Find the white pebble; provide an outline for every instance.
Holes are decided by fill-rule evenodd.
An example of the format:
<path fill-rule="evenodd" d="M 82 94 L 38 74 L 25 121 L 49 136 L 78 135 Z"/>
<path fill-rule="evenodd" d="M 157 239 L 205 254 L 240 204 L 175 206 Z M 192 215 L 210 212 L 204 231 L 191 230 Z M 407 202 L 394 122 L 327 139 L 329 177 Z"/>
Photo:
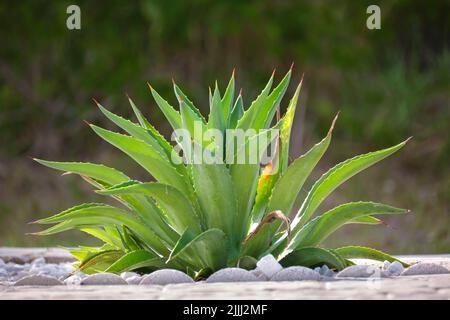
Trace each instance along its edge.
<path fill-rule="evenodd" d="M 380 269 L 376 266 L 372 265 L 354 265 L 346 268 L 339 272 L 336 276 L 336 277 L 341 278 L 374 278 L 378 278 L 382 277 L 382 273 Z"/>
<path fill-rule="evenodd" d="M 90 275 L 81 281 L 81 285 L 127 285 L 127 282 L 119 276 L 115 274 L 111 273 L 98 273 L 96 274 Z"/>
<path fill-rule="evenodd" d="M 266 277 L 270 278 L 278 272 L 282 270 L 283 268 L 274 257 L 273 255 L 269 254 L 260 259 L 257 263 L 258 268 Z"/>
<path fill-rule="evenodd" d="M 254 269 L 249 271 L 251 273 L 260 281 L 268 281 L 269 279 L 268 277 L 257 268 Z"/>
<path fill-rule="evenodd" d="M 184 273 L 178 270 L 172 269 L 162 269 L 154 272 L 146 276 L 141 280 L 140 285 L 163 285 L 179 283 L 194 283 L 193 279 Z"/>
<path fill-rule="evenodd" d="M 258 281 L 257 277 L 249 271 L 244 269 L 238 268 L 225 268 L 216 272 L 209 277 L 206 281 L 207 283 L 222 282 L 249 282 Z"/>
<path fill-rule="evenodd" d="M 321 280 L 321 275 L 317 272 L 309 268 L 304 267 L 300 266 L 292 266 L 294 267 L 289 267 L 282 270 L 276 274 L 271 278 L 271 281 L 293 281 L 314 280 Z"/>
<path fill-rule="evenodd" d="M 419 263 L 411 266 L 403 271 L 401 275 L 403 276 L 416 275 L 437 274 L 446 274 L 450 273 L 450 271 L 446 268 L 440 265 L 431 263 Z"/>
<path fill-rule="evenodd" d="M 4 269 L 0 269 L 0 278 L 7 278 L 8 276 L 8 272 L 5 270 Z"/>
<path fill-rule="evenodd" d="M 80 275 L 75 274 L 65 279 L 64 282 L 67 285 L 79 285 L 83 279 Z"/>
<path fill-rule="evenodd" d="M 140 284 L 141 280 L 142 282 L 142 277 L 138 275 L 139 276 L 135 276 L 129 277 L 125 279 L 128 284 L 131 285 L 136 285 Z"/>
<path fill-rule="evenodd" d="M 129 278 L 138 276 L 140 275 L 134 272 L 124 272 L 119 275 L 125 280 L 127 280 L 127 278 Z"/>
<path fill-rule="evenodd" d="M 32 265 L 36 266 L 37 265 L 44 265 L 46 262 L 45 258 L 41 257 L 34 259 L 31 264 Z"/>
<path fill-rule="evenodd" d="M 391 263 L 386 270 L 389 274 L 389 275 L 394 276 L 398 276 L 403 272 L 404 268 L 402 264 L 398 261 L 395 261 Z"/>
<path fill-rule="evenodd" d="M 19 280 L 19 281 L 15 282 L 14 286 L 50 286 L 60 285 L 64 284 L 60 281 L 54 278 L 46 276 L 34 275 L 30 275 L 32 276 L 29 276 Z"/>
<path fill-rule="evenodd" d="M 387 270 L 389 267 L 391 263 L 389 261 L 385 260 L 383 263 L 382 268 L 382 270 Z"/>

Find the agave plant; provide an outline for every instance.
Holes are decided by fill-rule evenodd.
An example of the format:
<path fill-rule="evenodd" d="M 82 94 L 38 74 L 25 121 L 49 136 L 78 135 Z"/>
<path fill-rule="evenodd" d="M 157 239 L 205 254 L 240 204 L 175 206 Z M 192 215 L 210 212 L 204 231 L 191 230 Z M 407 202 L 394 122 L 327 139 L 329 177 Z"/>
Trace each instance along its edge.
<path fill-rule="evenodd" d="M 72 229 L 78 229 L 103 241 L 102 247 L 79 247 L 70 251 L 79 260 L 78 268 L 88 273 L 107 271 L 117 273 L 130 270 L 149 271 L 164 268 L 171 268 L 184 271 L 198 279 L 224 267 L 253 268 L 258 259 L 268 254 L 275 256 L 283 266 L 300 265 L 310 267 L 326 264 L 338 270 L 352 264 L 351 258 L 364 258 L 393 261 L 395 257 L 368 247 L 352 246 L 331 249 L 321 248 L 321 243 L 332 233 L 345 224 L 380 224 L 377 214 L 403 214 L 406 210 L 372 202 L 352 202 L 343 204 L 321 214 L 316 214 L 321 203 L 339 186 L 353 176 L 402 148 L 407 140 L 389 148 L 357 156 L 336 165 L 323 174 L 312 186 L 296 212 L 292 211 L 306 180 L 329 146 L 336 117 L 325 137 L 307 152 L 289 164 L 288 158 L 291 129 L 302 82 L 297 87 L 283 118 L 279 113 L 280 104 L 290 81 L 292 70 L 289 71 L 272 91 L 273 74 L 259 96 L 245 110 L 241 92 L 235 97 L 235 82 L 234 71 L 222 97 L 216 82 L 215 89 L 209 95 L 210 115 L 206 120 L 194 104 L 174 82 L 173 86 L 179 105 L 179 112 L 149 86 L 156 103 L 174 130 L 184 129 L 193 134 L 195 124 L 205 129 L 215 129 L 223 132 L 228 129 L 254 130 L 255 135 L 246 137 L 239 147 L 246 151 L 254 137 L 271 129 L 278 129 L 276 158 L 261 166 L 259 153 L 257 163 L 235 163 L 224 157 L 221 163 L 192 163 L 174 153 L 174 146 L 185 148 L 194 144 L 203 151 L 212 149 L 201 140 L 192 139 L 188 144 L 171 143 L 158 132 L 143 115 L 130 98 L 128 98 L 139 123 L 134 123 L 111 112 L 96 102 L 101 112 L 127 134 L 116 133 L 89 123 L 96 134 L 125 153 L 149 173 L 149 180 L 144 182 L 134 180 L 122 172 L 101 164 L 74 162 L 58 162 L 34 159 L 40 163 L 51 168 L 78 175 L 95 187 L 98 194 L 112 197 L 120 206 L 97 203 L 84 203 L 47 218 L 35 221 L 40 224 L 55 224 L 37 235 L 49 235 Z"/>

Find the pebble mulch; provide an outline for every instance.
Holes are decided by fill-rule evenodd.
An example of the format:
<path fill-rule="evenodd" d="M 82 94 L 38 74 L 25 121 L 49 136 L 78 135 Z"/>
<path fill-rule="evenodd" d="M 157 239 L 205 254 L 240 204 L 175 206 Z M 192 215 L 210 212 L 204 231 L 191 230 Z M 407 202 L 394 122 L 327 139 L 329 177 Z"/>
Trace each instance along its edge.
<path fill-rule="evenodd" d="M 92 275 L 87 275 L 81 272 L 77 272 L 70 262 L 52 263 L 47 263 L 45 258 L 40 257 L 26 263 L 6 262 L 0 258 L 0 285 L 13 286 L 46 286 L 65 285 L 69 286 L 104 285 L 161 285 L 185 283 L 194 283 L 193 279 L 184 273 L 176 270 L 166 269 L 160 270 L 147 275 L 142 275 L 132 272 L 124 272 L 120 276 L 110 273 L 100 273 Z M 337 273 L 330 269 L 326 265 L 312 269 L 299 266 L 295 267 L 283 268 L 273 256 L 269 255 L 262 258 L 257 264 L 256 269 L 248 271 L 240 268 L 226 268 L 218 271 L 208 277 L 205 282 L 208 283 L 274 281 L 301 281 L 305 280 L 322 281 L 333 281 L 345 279 L 376 278 L 384 278 L 403 277 L 413 275 L 450 274 L 450 270 L 441 265 L 432 263 L 417 263 L 406 269 L 398 262 L 390 263 L 386 261 L 381 265 L 357 265 L 351 266 Z"/>

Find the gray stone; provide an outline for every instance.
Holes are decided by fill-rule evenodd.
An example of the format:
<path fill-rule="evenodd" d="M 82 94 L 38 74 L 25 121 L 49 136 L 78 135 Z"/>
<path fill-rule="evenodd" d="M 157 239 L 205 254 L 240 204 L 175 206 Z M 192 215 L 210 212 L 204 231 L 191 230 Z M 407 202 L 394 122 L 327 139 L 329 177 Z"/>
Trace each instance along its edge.
<path fill-rule="evenodd" d="M 163 285 L 181 283 L 194 283 L 193 279 L 184 273 L 180 271 L 173 269 L 162 269 L 154 272 L 144 277 L 139 284 L 142 285 Z"/>
<path fill-rule="evenodd" d="M 0 269 L 0 278 L 7 278 L 8 276 L 8 272 L 5 270 L 4 269 Z"/>
<path fill-rule="evenodd" d="M 138 275 L 136 276 L 129 277 L 125 279 L 126 281 L 129 285 L 136 285 L 140 284 L 141 280 L 142 282 L 142 277 Z"/>
<path fill-rule="evenodd" d="M 315 281 L 321 280 L 321 275 L 317 272 L 309 268 L 304 267 L 300 266 L 292 266 L 294 267 L 289 267 L 282 270 L 276 274 L 271 278 L 271 281 L 294 281 L 313 280 L 317 280 Z"/>
<path fill-rule="evenodd" d="M 404 270 L 401 274 L 402 276 L 417 275 L 438 274 L 446 274 L 450 273 L 450 271 L 446 268 L 440 265 L 431 263 L 417 263 Z"/>
<path fill-rule="evenodd" d="M 44 257 L 48 263 L 73 262 L 77 260 L 66 250 L 58 248 L 24 248 L 2 247 L 0 250 L 0 257 L 6 262 L 13 262 L 17 263 L 22 264 L 30 262 L 39 257 Z"/>
<path fill-rule="evenodd" d="M 267 281 L 271 278 L 269 278 L 263 273 L 258 269 L 260 268 L 255 268 L 255 269 L 248 271 L 252 274 L 259 280 L 257 281 Z"/>
<path fill-rule="evenodd" d="M 5 264 L 4 260 L 0 258 L 0 268 L 4 266 Z"/>
<path fill-rule="evenodd" d="M 382 277 L 382 273 L 380 269 L 376 266 L 372 265 L 354 265 L 346 268 L 339 272 L 336 276 L 338 278 L 378 278 Z"/>
<path fill-rule="evenodd" d="M 91 275 L 90 275 L 83 279 L 80 284 L 83 285 L 127 285 L 127 282 L 119 276 L 115 274 L 111 273 L 99 273 Z"/>
<path fill-rule="evenodd" d="M 398 261 L 394 261 L 387 267 L 386 271 L 392 276 L 398 276 L 403 272 L 404 268 L 402 264 Z"/>
<path fill-rule="evenodd" d="M 46 262 L 45 258 L 44 257 L 40 257 L 35 259 L 31 262 L 31 265 L 36 266 L 40 265 L 44 265 Z"/>
<path fill-rule="evenodd" d="M 323 265 L 322 267 L 317 267 L 313 269 L 313 270 L 317 272 L 321 275 L 327 278 L 331 278 L 335 276 L 335 272 L 328 267 L 327 265 Z"/>
<path fill-rule="evenodd" d="M 257 263 L 257 267 L 266 277 L 270 278 L 278 272 L 282 270 L 283 268 L 274 257 L 273 255 L 269 254 L 260 259 Z"/>
<path fill-rule="evenodd" d="M 206 281 L 207 283 L 226 282 L 249 282 L 258 281 L 257 277 L 249 271 L 239 268 L 225 268 L 216 272 L 209 277 Z"/>
<path fill-rule="evenodd" d="M 134 272 L 124 272 L 119 275 L 125 280 L 127 280 L 127 278 L 129 278 L 139 276 L 139 274 Z"/>
<path fill-rule="evenodd" d="M 57 279 L 51 277 L 39 275 L 32 275 L 21 279 L 14 283 L 14 286 L 50 286 L 63 285 L 63 283 Z"/>
<path fill-rule="evenodd" d="M 391 263 L 389 261 L 385 260 L 382 265 L 382 270 L 387 270 L 389 267 Z"/>
<path fill-rule="evenodd" d="M 83 278 L 78 275 L 73 275 L 71 276 L 70 276 L 64 280 L 64 284 L 69 285 L 79 285 L 83 279 Z"/>

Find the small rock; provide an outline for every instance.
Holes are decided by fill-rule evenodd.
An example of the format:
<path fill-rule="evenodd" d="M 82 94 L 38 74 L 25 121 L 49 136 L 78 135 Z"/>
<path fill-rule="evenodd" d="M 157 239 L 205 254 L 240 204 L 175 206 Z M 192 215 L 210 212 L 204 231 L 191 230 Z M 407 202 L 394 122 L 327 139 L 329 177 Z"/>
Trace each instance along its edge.
<path fill-rule="evenodd" d="M 34 259 L 31 263 L 32 266 L 44 265 L 46 262 L 45 258 L 44 257 L 41 257 Z"/>
<path fill-rule="evenodd" d="M 8 272 L 6 270 L 2 269 L 0 269 L 0 279 L 2 278 L 4 279 L 8 277 Z"/>
<path fill-rule="evenodd" d="M 163 285 L 179 283 L 194 283 L 193 279 L 184 273 L 180 271 L 173 269 L 162 269 L 151 273 L 143 278 L 139 284 L 142 285 Z"/>
<path fill-rule="evenodd" d="M 71 264 L 70 263 L 66 263 L 64 264 L 60 264 L 59 266 L 60 270 L 67 273 L 68 274 L 70 274 L 75 271 L 76 268 Z"/>
<path fill-rule="evenodd" d="M 57 279 L 51 277 L 39 275 L 32 275 L 21 279 L 16 282 L 15 282 L 14 286 L 50 286 L 63 285 L 63 283 Z"/>
<path fill-rule="evenodd" d="M 248 271 L 251 273 L 260 281 L 268 281 L 270 278 L 265 275 L 259 268 L 255 268 L 255 269 Z"/>
<path fill-rule="evenodd" d="M 326 265 L 324 265 L 320 268 L 320 272 L 319 272 L 322 276 L 329 277 L 334 277 L 335 275 L 336 274 L 332 271 L 334 270 L 328 269 L 330 268 Z"/>
<path fill-rule="evenodd" d="M 389 274 L 389 275 L 394 276 L 399 276 L 404 270 L 404 268 L 402 264 L 398 261 L 394 261 L 388 266 L 386 270 Z"/>
<path fill-rule="evenodd" d="M 8 272 L 12 274 L 16 274 L 18 272 L 22 271 L 27 267 L 24 265 L 22 265 L 9 262 L 10 263 L 5 264 L 4 269 Z"/>
<path fill-rule="evenodd" d="M 111 273 L 99 273 L 91 275 L 90 275 L 83 279 L 80 284 L 83 285 L 127 285 L 127 282 L 119 276 L 115 274 Z"/>
<path fill-rule="evenodd" d="M 382 267 L 383 268 L 381 269 L 386 271 L 389 267 L 391 263 L 389 261 L 385 260 L 383 263 Z"/>
<path fill-rule="evenodd" d="M 317 272 L 309 268 L 304 267 L 300 266 L 292 266 L 294 267 L 289 267 L 282 270 L 276 274 L 271 278 L 271 281 L 293 281 L 314 280 L 321 280 L 321 275 Z"/>
<path fill-rule="evenodd" d="M 119 275 L 125 280 L 127 280 L 127 278 L 129 278 L 139 276 L 139 274 L 134 272 L 124 272 Z"/>
<path fill-rule="evenodd" d="M 138 276 L 129 277 L 125 279 L 128 284 L 131 285 L 136 285 L 140 284 L 141 280 L 142 282 L 142 277 L 138 275 Z"/>
<path fill-rule="evenodd" d="M 16 281 L 29 276 L 32 275 L 28 272 L 24 271 L 20 271 L 18 272 L 12 277 L 14 281 Z"/>
<path fill-rule="evenodd" d="M 83 279 L 82 277 L 76 274 L 67 278 L 62 282 L 67 285 L 79 285 Z"/>
<path fill-rule="evenodd" d="M 5 264 L 4 260 L 0 258 L 0 267 L 4 267 L 5 265 Z"/>
<path fill-rule="evenodd" d="M 258 281 L 257 277 L 249 271 L 244 269 L 238 268 L 225 268 L 216 272 L 209 277 L 206 281 L 207 283 L 224 282 L 249 282 Z"/>
<path fill-rule="evenodd" d="M 270 278 L 275 274 L 283 269 L 283 268 L 274 257 L 273 255 L 269 254 L 260 259 L 257 263 L 257 267 L 266 277 Z"/>
<path fill-rule="evenodd" d="M 446 274 L 450 273 L 450 271 L 446 268 L 442 266 L 437 264 L 427 263 L 419 263 L 413 265 L 406 269 L 400 274 L 403 276 L 415 275 L 436 274 Z"/>
<path fill-rule="evenodd" d="M 380 269 L 376 266 L 372 265 L 354 265 L 346 268 L 339 272 L 336 276 L 336 277 L 341 278 L 349 278 L 347 277 L 354 278 L 378 278 L 382 277 L 382 273 Z"/>

